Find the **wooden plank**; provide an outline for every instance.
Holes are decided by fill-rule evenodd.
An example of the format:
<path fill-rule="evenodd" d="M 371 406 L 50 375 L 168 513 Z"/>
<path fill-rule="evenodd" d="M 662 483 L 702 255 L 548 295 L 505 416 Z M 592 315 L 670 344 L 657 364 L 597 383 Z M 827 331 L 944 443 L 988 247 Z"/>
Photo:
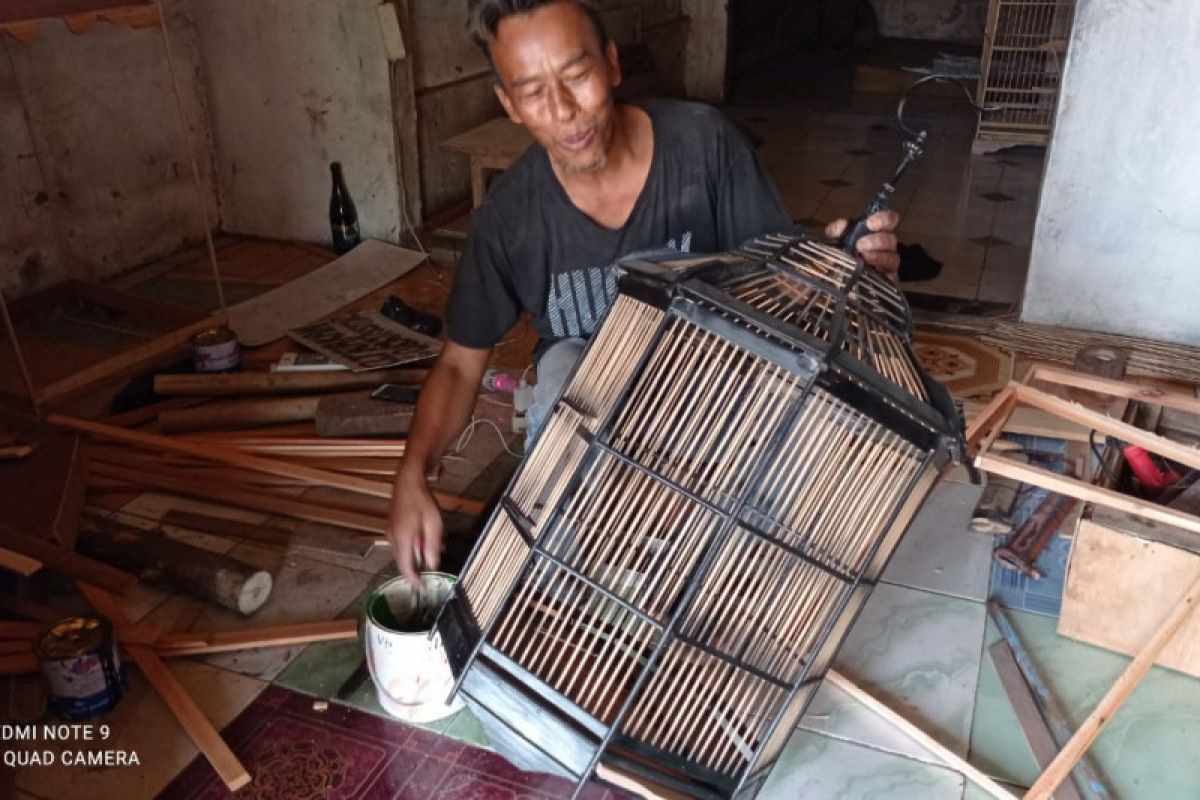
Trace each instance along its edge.
<path fill-rule="evenodd" d="M 883 719 L 907 735 L 920 745 L 932 753 L 950 768 L 962 774 L 990 795 L 1001 800 L 1013 800 L 1013 794 L 1002 787 L 989 777 L 941 744 L 911 722 L 871 695 L 835 670 L 829 670 L 825 676 L 825 680 L 848 694 Z"/>
<path fill-rule="evenodd" d="M 250 524 L 241 521 L 176 510 L 170 510 L 162 518 L 163 524 L 225 537 L 285 547 L 294 547 L 359 558 L 365 557 L 373 550 L 379 540 L 375 537 L 366 537 L 348 529 L 339 529 L 342 535 L 319 535 L 298 530 L 293 531 L 269 525 Z"/>
<path fill-rule="evenodd" d="M 45 19 L 58 16 L 110 10 L 115 8 L 140 6 L 153 7 L 153 0 L 6 0 L 0 11 L 0 25 L 19 21 Z"/>
<path fill-rule="evenodd" d="M 0 522 L 0 545 L 40 561 L 48 568 L 60 572 L 74 579 L 87 581 L 119 594 L 136 582 L 136 578 L 130 574 L 64 549 L 49 542 L 32 537 L 9 528 L 5 523 Z"/>
<path fill-rule="evenodd" d="M 1015 384 L 1018 397 L 1021 401 L 1081 424 L 1100 432 L 1115 436 L 1127 442 L 1139 445 L 1155 453 L 1172 459 L 1195 469 L 1200 469 L 1200 450 L 1170 440 L 1072 402 L 1022 384 Z"/>
<path fill-rule="evenodd" d="M 244 345 L 255 346 L 266 344 L 284 336 L 288 330 L 308 324 L 341 309 L 351 302 L 399 278 L 426 260 L 426 254 L 367 239 L 348 253 L 280 287 L 229 308 L 229 324 Z"/>
<path fill-rule="evenodd" d="M 1132 656 L 1150 636 L 1175 602 L 1200 575 L 1200 555 L 1139 536 L 1138 531 L 1147 528 L 1131 518 L 1109 513 L 1103 520 L 1082 518 L 1077 527 L 1069 561 L 1058 628 L 1059 634 Z M 1200 677 L 1200 618 L 1192 617 L 1156 660 L 1161 665 Z M 1178 531 L 1179 535 L 1200 541 L 1194 534 Z"/>
<path fill-rule="evenodd" d="M 263 647 L 284 646 L 317 642 L 336 641 L 357 638 L 359 631 L 358 619 L 340 619 L 338 620 L 221 631 L 169 633 L 161 636 L 153 646 L 160 655 L 170 657 L 208 654 Z"/>
<path fill-rule="evenodd" d="M 1002 422 L 1012 410 L 1011 402 L 1015 393 L 1011 386 L 1007 386 L 996 394 L 992 399 L 974 419 L 966 429 L 965 437 L 968 444 L 973 444 L 996 428 L 1002 427 Z"/>
<path fill-rule="evenodd" d="M 365 495 L 390 499 L 393 484 L 320 469 L 277 459 L 268 459 L 239 452 L 235 449 L 176 438 L 171 438 L 119 428 L 64 415 L 52 414 L 47 419 L 47 423 L 90 434 L 166 452 L 178 453 L 267 474 L 293 478 L 315 486 L 330 486 Z M 441 492 L 432 492 L 434 498 L 444 510 L 473 514 L 482 513 L 485 503 Z"/>
<path fill-rule="evenodd" d="M 67 613 L 6 592 L 0 592 L 0 609 L 7 611 L 37 622 L 54 622 L 64 617 Z"/>
<path fill-rule="evenodd" d="M 3 315 L 5 329 L 19 369 L 23 383 L 28 394 L 34 415 L 40 417 L 41 413 L 37 398 L 37 391 L 29 371 L 19 340 L 14 322 L 9 310 L 4 294 L 0 291 L 0 311 Z"/>
<path fill-rule="evenodd" d="M 102 418 L 98 421 L 110 425 L 120 427 L 137 427 L 158 417 L 161 412 L 172 410 L 178 410 L 192 407 L 207 401 L 205 397 L 178 397 L 148 404 Z"/>
<path fill-rule="evenodd" d="M 39 403 L 46 404 L 62 399 L 92 385 L 107 380 L 112 380 L 129 375 L 153 362 L 186 346 L 196 334 L 225 323 L 225 315 L 217 314 L 203 320 L 195 322 L 123 351 L 92 365 L 76 371 L 65 377 L 38 388 L 36 398 Z"/>
<path fill-rule="evenodd" d="M 1000 640 L 991 645 L 988 650 L 1002 687 L 1013 710 L 1038 768 L 1043 769 L 1050 764 L 1059 750 L 1045 721 L 1041 716 L 1028 686 L 1006 641 Z M 1064 781 L 1054 794 L 1055 800 L 1082 800 L 1079 792 L 1071 781 Z"/>
<path fill-rule="evenodd" d="M 211 723 L 150 646 L 130 643 L 126 649 L 150 684 L 154 687 L 192 740 L 205 756 L 232 793 L 252 782 L 250 775 Z M 119 627 L 127 626 L 131 623 L 114 599 L 100 588 L 80 582 L 79 588 L 96 609 Z"/>
<path fill-rule="evenodd" d="M 1159 386 L 1150 386 L 1134 382 L 1113 380 L 1046 365 L 1036 365 L 1024 383 L 1037 380 L 1157 405 L 1200 415 L 1200 399 L 1193 394 L 1169 391 Z"/>
<path fill-rule="evenodd" d="M 1135 657 L 1053 761 L 1029 789 L 1025 796 L 1026 800 L 1047 800 L 1067 776 L 1081 756 L 1088 750 L 1103 728 L 1137 686 L 1163 650 L 1174 638 L 1200 602 L 1200 579 L 1197 579 L 1177 602 L 1166 618 L 1162 620 L 1152 635 L 1141 647 Z"/>
<path fill-rule="evenodd" d="M 301 395 L 278 398 L 247 398 L 207 404 L 196 408 L 163 411 L 159 416 L 159 430 L 164 434 L 221 429 L 225 430 L 312 420 L 316 418 L 319 402 L 331 395 Z"/>
<path fill-rule="evenodd" d="M 0 546 L 0 568 L 19 575 L 27 577 L 35 574 L 41 570 L 44 565 L 41 561 L 18 552 Z"/>
<path fill-rule="evenodd" d="M 96 459 L 92 465 L 93 474 L 124 481 L 133 485 L 250 510 L 325 523 L 381 535 L 388 531 L 387 520 L 382 517 L 323 506 L 283 497 L 226 486 L 199 484 L 162 475 L 130 469 Z"/>
<path fill-rule="evenodd" d="M 988 453 L 983 453 L 975 458 L 975 466 L 986 471 L 1038 486 L 1088 502 L 1096 503 L 1149 519 L 1200 533 L 1200 517 L 1178 511 L 1131 496 L 1033 466 L 1025 465 Z"/>
<path fill-rule="evenodd" d="M 347 371 L 282 372 L 243 372 L 239 373 L 159 375 L 154 380 L 154 393 L 165 396 L 181 396 L 198 395 L 208 397 L 242 395 L 298 394 L 373 388 L 386 383 L 415 386 L 421 384 L 429 374 L 427 369 L 387 369 L 358 373 Z"/>
<path fill-rule="evenodd" d="M 39 671 L 40 667 L 39 660 L 33 652 L 0 656 L 0 676 L 7 676 L 34 673 Z"/>
<path fill-rule="evenodd" d="M 31 640 L 37 636 L 45 629 L 45 625 L 40 622 L 22 622 L 0 621 L 0 639 L 26 639 Z"/>
<path fill-rule="evenodd" d="M 46 418 L 48 423 L 78 432 L 127 443 L 157 451 L 181 454 L 267 474 L 295 478 L 310 484 L 334 486 L 354 492 L 386 498 L 391 496 L 391 484 L 318 469 L 303 465 L 241 453 L 221 446 L 204 444 L 125 429 L 59 414 L 52 414 Z"/>

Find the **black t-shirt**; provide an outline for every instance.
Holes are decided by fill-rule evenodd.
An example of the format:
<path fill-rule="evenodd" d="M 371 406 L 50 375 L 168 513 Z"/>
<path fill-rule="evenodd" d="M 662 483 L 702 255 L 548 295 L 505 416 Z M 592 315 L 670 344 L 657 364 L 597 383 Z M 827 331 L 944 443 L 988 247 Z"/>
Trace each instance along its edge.
<path fill-rule="evenodd" d="M 555 175 L 544 147 L 534 144 L 495 183 L 476 212 L 446 310 L 448 338 L 461 345 L 479 349 L 493 346 L 527 308 L 543 347 L 560 338 L 590 336 L 617 295 L 614 262 L 633 254 L 667 248 L 689 253 L 713 253 L 731 250 L 751 237 L 792 227 L 781 201 L 746 140 L 719 111 L 706 105 L 677 101 L 654 101 L 641 104 L 651 119 L 654 139 L 652 161 L 647 180 L 625 225 L 615 230 L 599 225 L 573 205 Z"/>

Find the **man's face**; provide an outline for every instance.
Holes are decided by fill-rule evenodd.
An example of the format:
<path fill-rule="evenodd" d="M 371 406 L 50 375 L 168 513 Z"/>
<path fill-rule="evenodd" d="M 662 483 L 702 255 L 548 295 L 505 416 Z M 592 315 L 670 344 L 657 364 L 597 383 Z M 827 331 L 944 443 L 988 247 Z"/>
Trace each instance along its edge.
<path fill-rule="evenodd" d="M 499 78 L 496 93 L 511 119 L 526 127 L 535 140 L 544 147 L 560 170 L 578 173 L 596 170 L 604 165 L 613 134 L 614 107 L 612 89 L 621 82 L 615 44 L 603 48 L 587 14 L 574 3 L 561 2 L 544 5 L 530 12 L 502 19 L 489 49 Z"/>

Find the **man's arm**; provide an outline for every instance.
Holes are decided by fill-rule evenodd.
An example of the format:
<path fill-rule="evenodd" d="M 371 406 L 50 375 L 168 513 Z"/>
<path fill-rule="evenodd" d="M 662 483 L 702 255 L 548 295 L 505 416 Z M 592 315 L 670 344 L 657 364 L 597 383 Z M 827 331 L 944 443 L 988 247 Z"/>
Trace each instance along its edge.
<path fill-rule="evenodd" d="M 470 348 L 447 341 L 422 388 L 406 444 L 405 453 L 395 478 L 388 530 L 388 535 L 399 570 L 410 582 L 419 583 L 418 562 L 425 569 L 436 569 L 441 551 L 442 527 L 441 515 L 427 484 L 426 475 L 470 420 L 480 383 L 492 350 Z"/>

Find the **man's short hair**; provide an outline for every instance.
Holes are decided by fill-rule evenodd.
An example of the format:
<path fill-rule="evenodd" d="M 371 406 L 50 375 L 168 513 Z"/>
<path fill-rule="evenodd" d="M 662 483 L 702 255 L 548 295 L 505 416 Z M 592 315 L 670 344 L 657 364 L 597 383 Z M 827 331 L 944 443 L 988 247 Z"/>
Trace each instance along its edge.
<path fill-rule="evenodd" d="M 491 63 L 490 43 L 494 40 L 500 21 L 510 16 L 531 12 L 538 8 L 557 2 L 569 2 L 579 7 L 585 12 L 592 24 L 602 48 L 607 47 L 609 40 L 599 12 L 591 3 L 584 0 L 468 0 L 468 29 L 472 38 Z"/>

